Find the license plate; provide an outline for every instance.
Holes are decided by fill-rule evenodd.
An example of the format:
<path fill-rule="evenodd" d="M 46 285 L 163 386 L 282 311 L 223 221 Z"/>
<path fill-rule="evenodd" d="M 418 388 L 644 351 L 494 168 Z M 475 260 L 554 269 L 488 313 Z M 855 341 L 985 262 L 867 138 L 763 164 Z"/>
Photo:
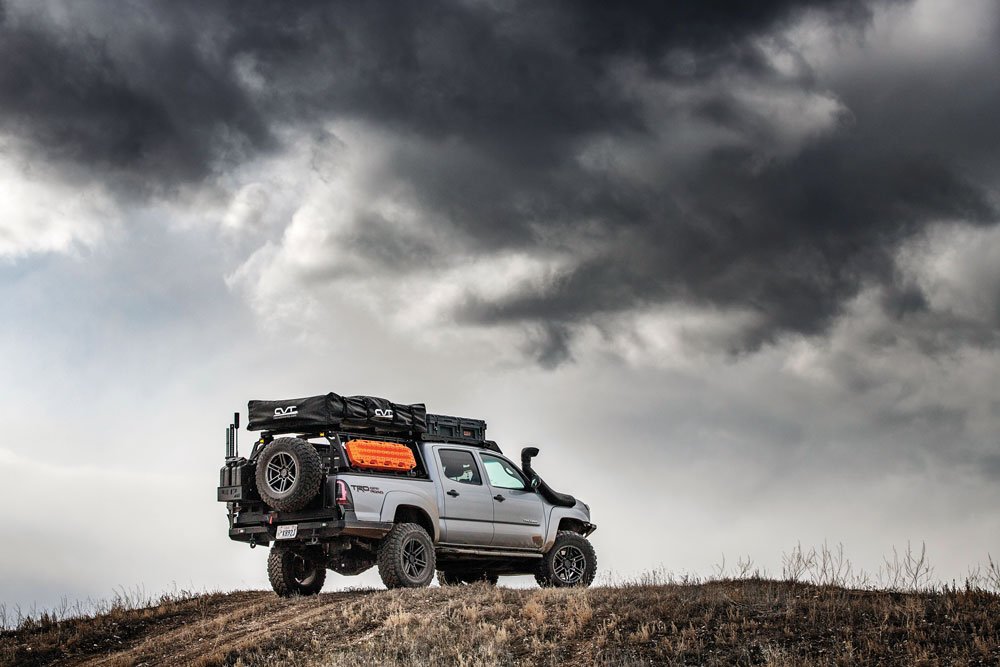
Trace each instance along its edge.
<path fill-rule="evenodd" d="M 297 525 L 283 525 L 277 527 L 276 539 L 294 539 L 297 535 Z"/>

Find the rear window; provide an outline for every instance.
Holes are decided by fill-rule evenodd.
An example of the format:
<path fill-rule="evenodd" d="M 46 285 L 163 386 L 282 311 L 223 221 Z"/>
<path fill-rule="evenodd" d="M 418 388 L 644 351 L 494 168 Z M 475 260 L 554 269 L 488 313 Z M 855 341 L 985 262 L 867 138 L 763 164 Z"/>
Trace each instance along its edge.
<path fill-rule="evenodd" d="M 469 451 L 441 449 L 439 453 L 442 466 L 442 471 L 445 477 L 456 482 L 467 484 L 481 485 L 482 481 L 473 456 Z"/>

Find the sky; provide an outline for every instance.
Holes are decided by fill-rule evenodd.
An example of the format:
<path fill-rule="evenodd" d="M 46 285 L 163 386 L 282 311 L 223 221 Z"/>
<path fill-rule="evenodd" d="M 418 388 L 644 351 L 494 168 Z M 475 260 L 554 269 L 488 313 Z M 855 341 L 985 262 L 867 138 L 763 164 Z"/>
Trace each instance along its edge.
<path fill-rule="evenodd" d="M 228 541 L 224 506 L 214 500 L 227 423 L 248 401 L 336 392 L 426 403 L 430 411 L 482 418 L 507 455 L 539 445 L 536 467 L 551 485 L 591 504 L 601 576 L 633 577 L 650 570 L 703 574 L 742 556 L 780 576 L 782 555 L 798 545 L 842 544 L 856 568 L 876 572 L 893 547 L 924 544 L 939 579 L 949 581 L 1000 552 L 1000 172 L 1000 5 L 990 0 L 847 0 L 637 3 L 470 0 L 391 4 L 343 2 L 140 2 L 0 0 L 0 499 L 6 523 L 0 554 L 0 604 L 43 607 L 141 586 L 145 591 L 266 587 L 266 551 Z M 331 575 L 327 588 L 378 585 L 373 571 L 356 578 Z"/>

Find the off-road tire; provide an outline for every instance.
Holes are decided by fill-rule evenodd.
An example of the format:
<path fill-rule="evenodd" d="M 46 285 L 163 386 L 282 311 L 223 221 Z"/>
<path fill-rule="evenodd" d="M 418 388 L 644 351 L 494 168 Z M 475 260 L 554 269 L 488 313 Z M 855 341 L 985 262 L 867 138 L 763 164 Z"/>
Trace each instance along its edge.
<path fill-rule="evenodd" d="M 535 575 L 536 582 L 543 587 L 589 586 L 595 578 L 597 569 L 597 557 L 592 545 L 583 535 L 569 531 L 559 531 L 552 547 L 544 556 Z M 568 576 L 565 567 L 560 560 L 575 560 L 578 564 Z"/>
<path fill-rule="evenodd" d="M 480 571 L 460 571 L 450 570 L 439 570 L 437 574 L 439 584 L 443 586 L 456 586 L 465 584 L 484 583 L 495 586 L 498 582 L 499 578 L 497 574 Z"/>
<path fill-rule="evenodd" d="M 385 586 L 390 589 L 407 587 L 411 588 L 424 587 L 430 584 L 434 576 L 436 562 L 433 542 L 427 533 L 420 525 L 413 523 L 400 523 L 395 525 L 379 544 L 377 555 L 378 571 Z M 419 554 L 424 564 L 422 568 L 416 567 L 413 560 Z"/>
<path fill-rule="evenodd" d="M 295 595 L 314 595 L 320 592 L 325 582 L 326 572 L 325 563 L 315 554 L 296 552 L 291 549 L 280 547 L 273 547 L 270 552 L 268 559 L 268 576 L 273 589 L 280 597 L 289 597 Z"/>
<path fill-rule="evenodd" d="M 299 438 L 287 437 L 275 439 L 264 448 L 257 461 L 255 479 L 257 490 L 266 504 L 279 511 L 295 511 L 303 508 L 314 498 L 319 490 L 323 475 L 322 464 L 319 454 L 314 446 L 308 442 Z M 276 464 L 280 461 L 291 461 L 294 467 L 291 471 L 291 478 L 269 480 L 269 474 L 273 474 L 274 468 L 269 471 L 269 465 L 273 460 Z M 286 489 L 274 488 L 286 484 Z"/>

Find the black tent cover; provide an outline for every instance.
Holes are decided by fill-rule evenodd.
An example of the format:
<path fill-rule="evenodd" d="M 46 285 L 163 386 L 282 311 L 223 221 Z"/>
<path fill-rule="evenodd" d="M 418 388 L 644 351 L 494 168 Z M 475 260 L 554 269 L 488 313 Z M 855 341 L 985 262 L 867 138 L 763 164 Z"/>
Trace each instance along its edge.
<path fill-rule="evenodd" d="M 248 402 L 248 429 L 252 431 L 265 430 L 279 432 L 305 432 L 329 429 L 373 429 L 386 432 L 405 432 L 422 433 L 426 431 L 426 409 L 424 404 L 401 405 L 382 398 L 367 396 L 356 396 L 344 397 L 334 393 L 329 393 L 325 395 L 283 400 L 252 400 Z"/>

